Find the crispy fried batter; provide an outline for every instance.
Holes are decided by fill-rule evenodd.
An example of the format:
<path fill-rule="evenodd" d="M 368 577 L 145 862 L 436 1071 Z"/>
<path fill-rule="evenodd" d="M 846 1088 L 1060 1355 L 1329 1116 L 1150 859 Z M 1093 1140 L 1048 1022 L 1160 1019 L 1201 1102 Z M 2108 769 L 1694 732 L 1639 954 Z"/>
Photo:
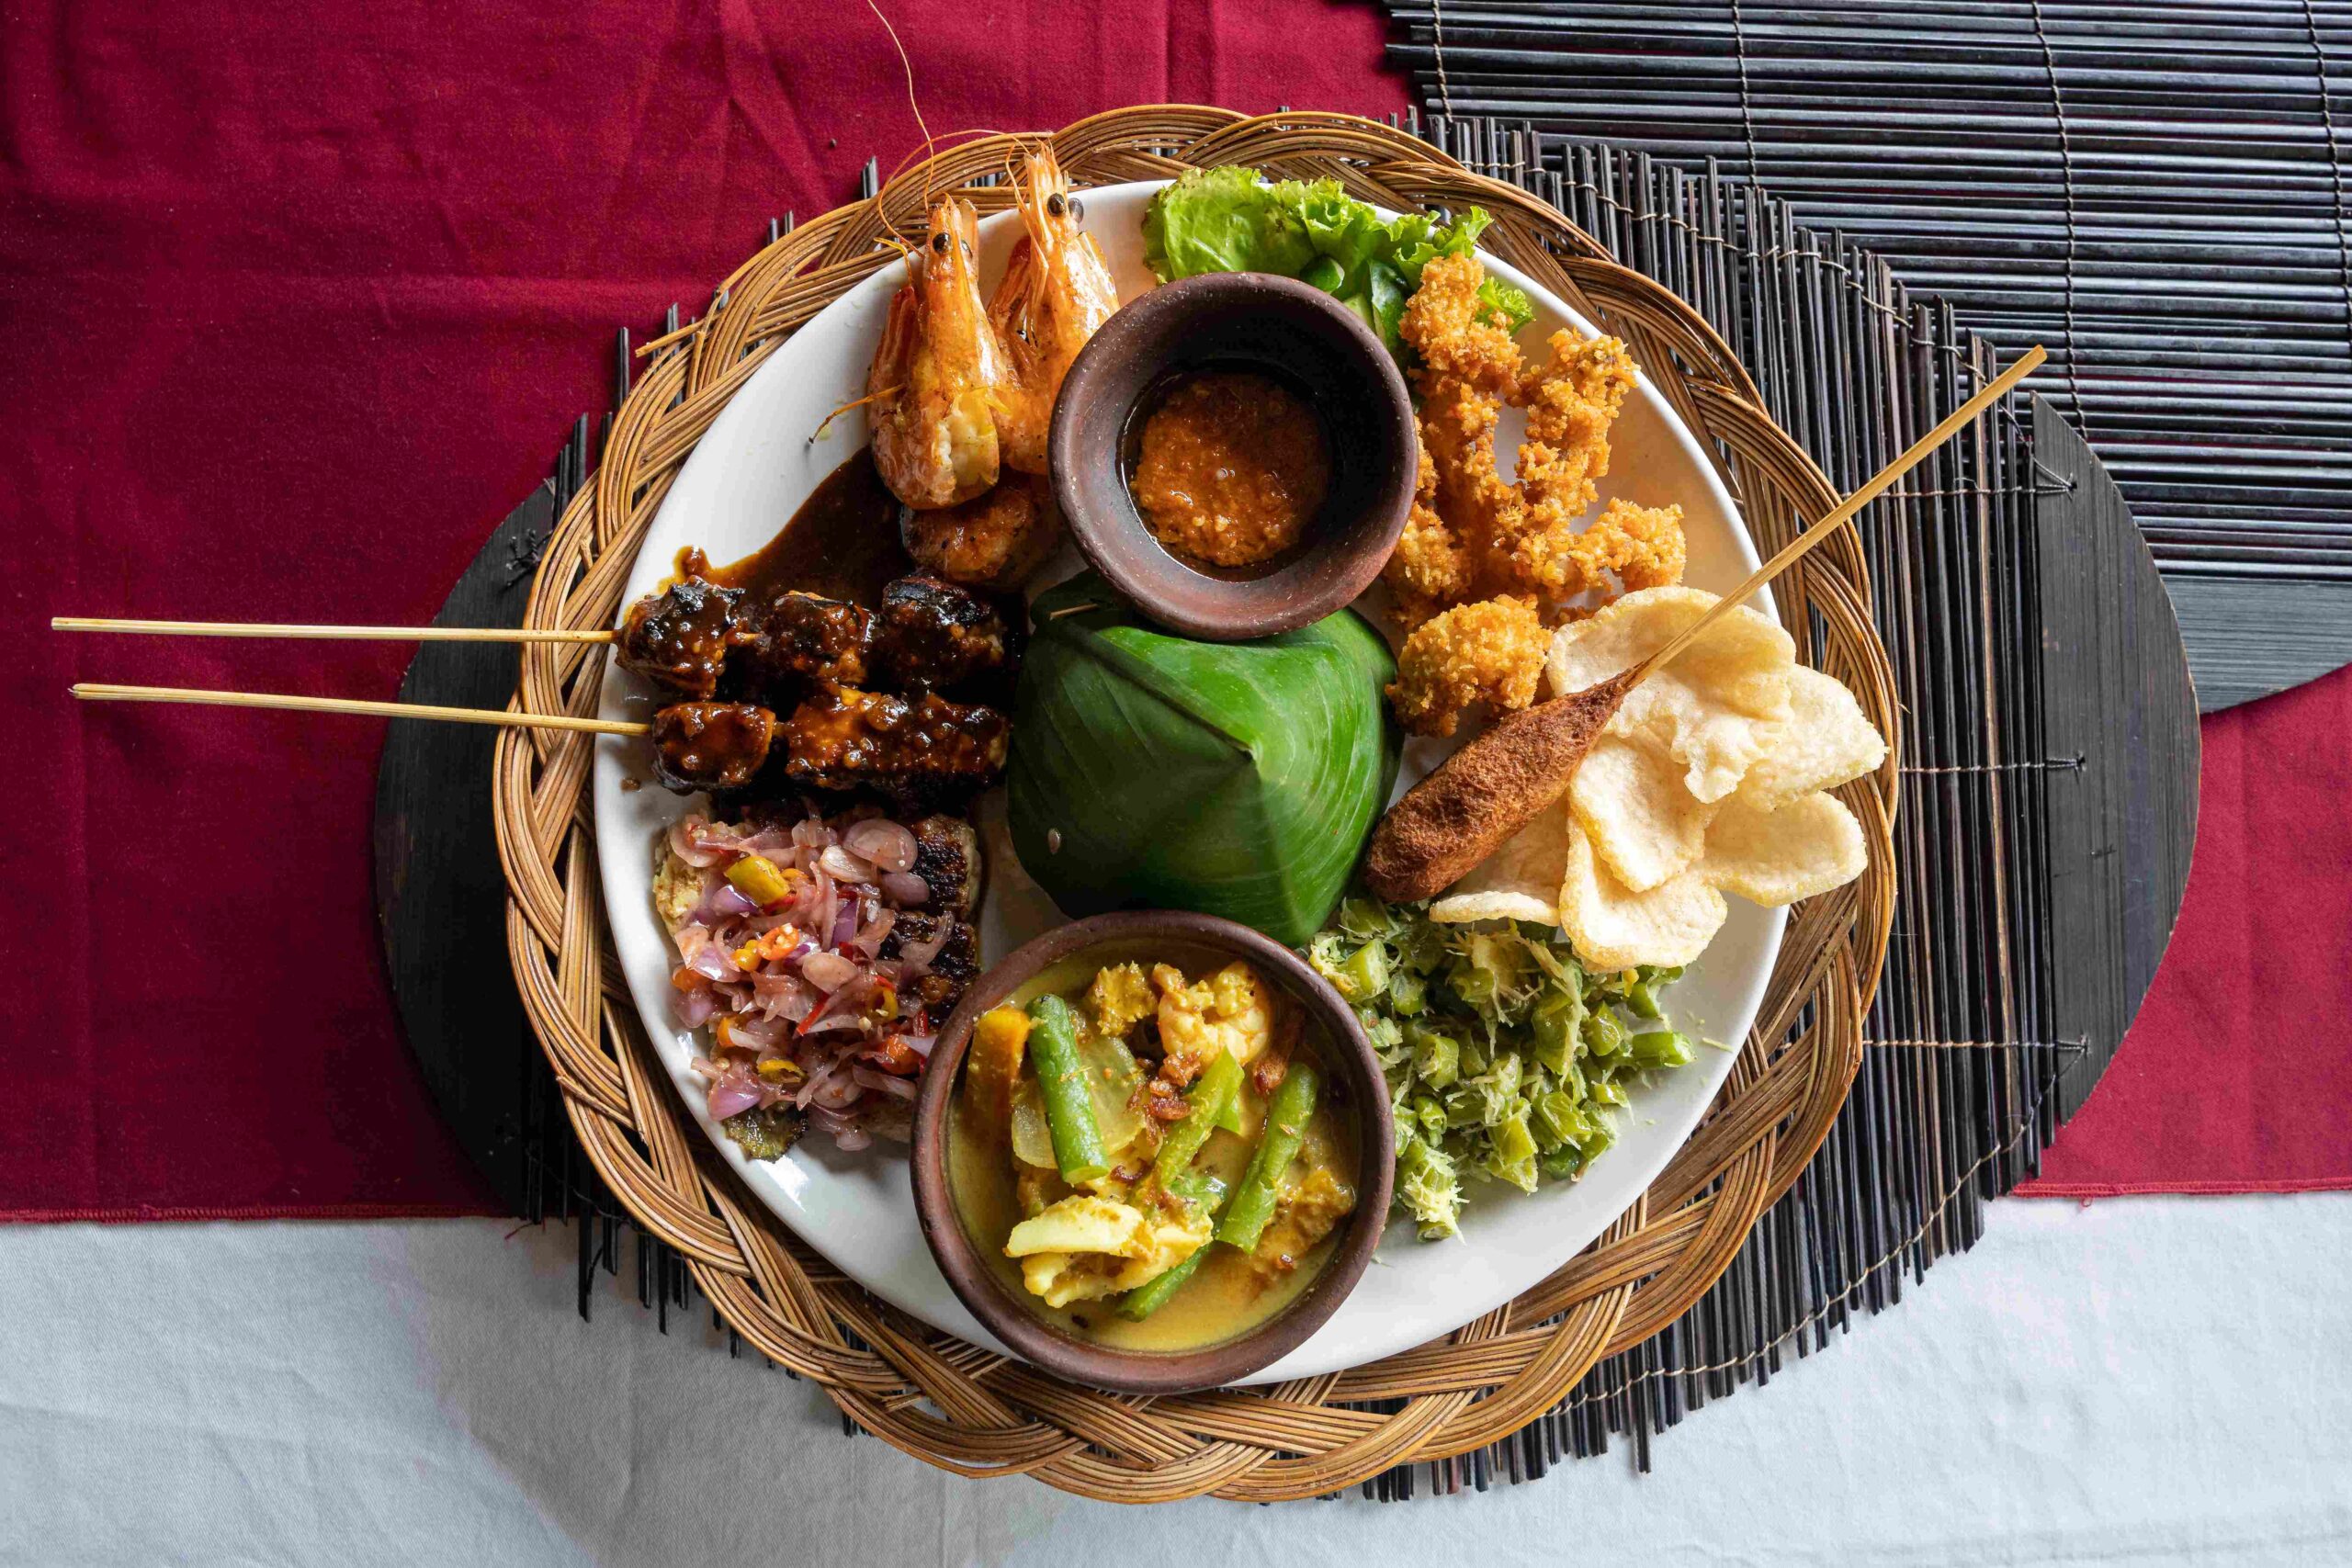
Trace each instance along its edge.
<path fill-rule="evenodd" d="M 1419 353 L 1424 365 L 1438 375 L 1461 380 L 1497 399 L 1514 395 L 1523 371 L 1521 357 L 1507 324 L 1498 322 L 1479 303 L 1476 294 L 1484 280 L 1483 265 L 1474 254 L 1437 258 L 1428 263 L 1399 321 L 1399 335 Z"/>
<path fill-rule="evenodd" d="M 1590 614 L 1574 600 L 1679 581 L 1686 558 L 1679 508 L 1646 509 L 1618 500 L 1589 529 L 1581 526 L 1610 466 L 1609 433 L 1636 379 L 1635 366 L 1622 341 L 1564 331 L 1552 333 L 1544 364 L 1524 363 L 1508 328 L 1477 302 L 1484 270 L 1475 254 L 1431 261 L 1406 310 L 1399 332 L 1420 358 L 1412 378 L 1419 400 L 1420 466 L 1414 504 L 1384 574 L 1408 637 L 1389 695 L 1403 724 L 1420 734 L 1451 735 L 1462 710 L 1482 698 L 1505 712 L 1532 701 L 1546 626 Z M 1504 400 L 1528 411 L 1514 483 L 1496 468 L 1495 435 Z"/>
<path fill-rule="evenodd" d="M 1426 443 L 1420 448 L 1415 500 L 1398 542 L 1383 571 L 1394 597 L 1396 615 L 1408 631 L 1449 605 L 1469 597 L 1474 584 L 1474 564 L 1470 553 L 1435 506 L 1438 475 Z"/>
<path fill-rule="evenodd" d="M 1646 508 L 1621 498 L 1611 501 L 1600 518 L 1578 537 L 1579 551 L 1589 572 L 1613 571 L 1628 592 L 1679 583 L 1687 562 L 1687 543 L 1680 524 L 1681 507 Z"/>
<path fill-rule="evenodd" d="M 1474 256 L 1433 261 L 1408 308 L 1405 334 L 1423 356 L 1414 380 L 1421 398 L 1422 478 L 1419 503 L 1388 574 L 1402 621 L 1413 628 L 1453 604 L 1507 595 L 1531 599 L 1552 622 L 1569 618 L 1568 600 L 1590 591 L 1617 592 L 1609 572 L 1626 587 L 1679 581 L 1681 550 L 1678 513 L 1612 509 L 1610 525 L 1590 538 L 1578 530 L 1610 464 L 1609 432 L 1635 380 L 1635 368 L 1622 341 L 1561 331 L 1551 335 L 1549 358 L 1541 366 L 1523 365 L 1502 327 L 1479 317 L 1475 296 L 1482 273 Z M 1505 397 L 1529 411 L 1515 483 L 1501 478 L 1495 466 L 1494 434 Z"/>
<path fill-rule="evenodd" d="M 1523 708 L 1533 699 L 1550 637 L 1532 602 L 1506 596 L 1455 606 L 1427 620 L 1408 636 L 1398 657 L 1399 679 L 1386 689 L 1401 723 L 1416 733 L 1450 737 L 1464 708 L 1484 698 L 1498 712 Z"/>
<path fill-rule="evenodd" d="M 1508 557 L 1501 572 L 1514 588 L 1550 603 L 1602 585 L 1590 551 L 1580 545 L 1577 525 L 1597 498 L 1597 480 L 1609 471 L 1608 433 L 1634 383 L 1634 367 L 1623 344 L 1614 338 L 1583 338 L 1564 331 L 1552 334 L 1550 361 L 1525 373 L 1519 391 L 1528 412 L 1526 438 L 1519 450 L 1519 481 L 1525 503 L 1521 528 L 1498 553 Z"/>
<path fill-rule="evenodd" d="M 1501 401 L 1457 377 L 1424 369 L 1415 377 L 1423 400 L 1419 423 L 1422 442 L 1436 469 L 1435 508 L 1459 536 L 1476 551 L 1484 544 L 1515 536 L 1521 530 L 1524 502 L 1518 489 L 1497 473 L 1493 440 Z"/>

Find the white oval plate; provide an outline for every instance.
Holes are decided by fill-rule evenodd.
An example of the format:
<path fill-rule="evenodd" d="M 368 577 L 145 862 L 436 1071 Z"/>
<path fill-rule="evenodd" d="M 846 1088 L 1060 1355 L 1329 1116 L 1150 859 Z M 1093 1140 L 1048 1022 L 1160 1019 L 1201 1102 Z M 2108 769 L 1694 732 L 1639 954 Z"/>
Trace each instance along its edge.
<path fill-rule="evenodd" d="M 953 1295 L 920 1237 L 903 1147 L 888 1145 L 844 1156 L 819 1134 L 776 1162 L 748 1161 L 707 1114 L 704 1087 L 688 1066 L 696 1044 L 669 1014 L 673 953 L 650 901 L 656 836 L 703 799 L 676 797 L 651 783 L 644 742 L 609 736 L 597 740 L 594 802 L 604 891 L 617 954 L 649 1035 L 691 1112 L 753 1192 L 834 1265 L 884 1299 L 937 1328 L 1001 1349 Z M 1494 1183 L 1473 1184 L 1459 1241 L 1420 1243 L 1409 1224 L 1393 1224 L 1361 1283 L 1317 1335 L 1250 1382 L 1309 1376 L 1359 1365 L 1439 1337 L 1491 1310 L 1563 1266 L 1633 1202 L 1685 1142 L 1732 1066 L 1731 1052 L 1702 1049 L 1691 1066 L 1645 1083 L 1620 1119 L 1620 1139 L 1579 1181 L 1527 1195 Z M 836 418 L 821 439 L 813 435 L 831 411 L 862 393 L 889 296 L 904 275 L 893 265 L 856 286 L 808 321 L 748 380 L 710 426 L 665 499 L 635 564 L 624 603 L 657 588 L 682 546 L 700 546 L 715 562 L 742 558 L 770 540 L 819 482 L 869 439 L 862 410 Z M 1725 592 L 1758 564 L 1733 502 L 1698 446 L 1662 397 L 1645 380 L 1611 430 L 1611 472 L 1600 494 L 1683 506 L 1691 583 Z M 1731 915 L 1704 957 L 1670 993 L 1670 1017 L 1689 1036 L 1738 1043 L 1753 1023 L 1781 940 L 1785 914 L 1733 899 Z M 1063 919 L 1020 868 L 1003 828 L 1001 789 L 979 802 L 988 876 L 981 921 L 984 963 Z M 1140 226 L 1155 181 L 1084 191 L 1085 217 L 1125 300 L 1150 288 Z M 1529 290 L 1538 314 L 1521 341 L 1532 348 L 1560 326 L 1593 327 L 1508 265 L 1485 257 L 1489 271 Z M 650 686 L 614 665 L 605 674 L 601 712 L 607 718 L 647 718 L 657 705 Z M 1019 228 L 1007 212 L 980 224 L 983 286 L 993 288 Z M 1419 740 L 1408 747 L 1398 791 L 1426 773 L 1451 744 Z M 1061 580 L 1080 564 L 1069 550 L 1036 577 L 1038 588 Z M 1508 410 L 1497 447 L 1514 452 L 1521 429 Z"/>

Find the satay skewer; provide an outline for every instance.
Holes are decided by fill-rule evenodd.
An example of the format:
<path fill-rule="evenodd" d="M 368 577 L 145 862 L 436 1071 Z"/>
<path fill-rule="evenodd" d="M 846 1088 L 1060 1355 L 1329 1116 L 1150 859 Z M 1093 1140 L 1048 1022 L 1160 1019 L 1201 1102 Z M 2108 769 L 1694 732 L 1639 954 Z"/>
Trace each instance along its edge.
<path fill-rule="evenodd" d="M 610 629 L 576 630 L 511 627 L 454 627 L 153 620 L 60 616 L 51 619 L 53 630 L 139 635 L 172 635 L 224 637 L 442 642 L 598 644 L 614 642 L 616 633 Z"/>
<path fill-rule="evenodd" d="M 446 721 L 631 736 L 648 736 L 653 728 L 649 723 L 510 711 L 372 700 L 206 689 L 77 682 L 69 689 L 80 700 L 163 703 L 286 710 Z"/>

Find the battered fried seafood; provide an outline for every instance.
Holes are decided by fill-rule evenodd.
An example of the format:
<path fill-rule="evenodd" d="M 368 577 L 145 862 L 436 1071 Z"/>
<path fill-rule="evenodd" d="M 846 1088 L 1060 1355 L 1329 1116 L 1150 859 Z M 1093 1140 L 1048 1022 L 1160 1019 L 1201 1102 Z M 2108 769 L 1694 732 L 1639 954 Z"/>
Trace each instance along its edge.
<path fill-rule="evenodd" d="M 1607 585 L 1595 566 L 1597 547 L 1585 541 L 1576 526 L 1597 499 L 1597 482 L 1609 469 L 1608 433 L 1634 383 L 1634 367 L 1622 343 L 1612 338 L 1583 339 L 1563 331 L 1550 339 L 1551 357 L 1546 366 L 1525 374 L 1520 398 L 1527 412 L 1527 431 L 1519 453 L 1519 488 L 1526 504 L 1513 529 L 1495 536 L 1491 576 L 1496 581 L 1554 602 Z M 1679 511 L 1674 514 L 1675 551 L 1679 552 Z"/>
<path fill-rule="evenodd" d="M 1509 545 L 1525 531 L 1526 500 L 1517 486 L 1498 476 L 1495 461 L 1494 438 L 1501 400 L 1456 377 L 1423 370 L 1416 378 L 1423 399 L 1419 424 L 1421 442 L 1436 470 L 1434 508 L 1465 554 L 1471 574 L 1471 586 L 1455 599 L 1484 598 L 1512 590 L 1516 583 L 1508 560 Z"/>
<path fill-rule="evenodd" d="M 1674 585 L 1680 582 L 1687 560 L 1686 539 L 1680 525 L 1681 507 L 1646 508 L 1620 498 L 1611 502 L 1599 519 L 1577 538 L 1577 549 L 1589 573 L 1596 578 L 1603 570 L 1614 572 L 1628 592 Z"/>
<path fill-rule="evenodd" d="M 1498 713 L 1524 708 L 1535 696 L 1550 637 L 1532 601 L 1501 596 L 1445 610 L 1417 627 L 1407 638 L 1398 658 L 1399 679 L 1386 689 L 1400 721 L 1410 732 L 1443 737 L 1453 735 L 1462 711 L 1485 699 Z"/>
<path fill-rule="evenodd" d="M 1492 398 L 1516 395 L 1522 374 L 1521 356 L 1508 326 L 1477 299 L 1484 278 L 1483 266 L 1474 254 L 1434 258 L 1424 268 L 1419 286 L 1408 301 L 1399 326 L 1400 336 L 1418 352 L 1427 373 L 1464 382 Z"/>
<path fill-rule="evenodd" d="M 1405 527 L 1383 573 L 1394 595 L 1396 617 L 1409 631 L 1444 607 L 1470 597 L 1475 586 L 1475 568 L 1469 552 L 1437 509 L 1437 470 L 1426 444 L 1420 447 L 1416 493 Z"/>
<path fill-rule="evenodd" d="M 1609 432 L 1634 382 L 1634 367 L 1622 342 L 1554 333 L 1545 364 L 1525 365 L 1504 321 L 1477 299 L 1483 271 L 1475 254 L 1433 259 L 1405 310 L 1399 332 L 1420 358 L 1415 374 L 1423 466 L 1415 508 L 1385 572 L 1402 624 L 1413 629 L 1450 606 L 1507 595 L 1530 602 L 1548 623 L 1575 617 L 1571 600 L 1594 591 L 1612 599 L 1619 591 L 1679 581 L 1685 556 L 1678 509 L 1649 510 L 1617 502 L 1591 528 L 1578 531 L 1610 465 Z M 1516 482 L 1502 479 L 1496 467 L 1493 437 L 1505 400 L 1527 409 L 1526 435 L 1519 450 Z"/>

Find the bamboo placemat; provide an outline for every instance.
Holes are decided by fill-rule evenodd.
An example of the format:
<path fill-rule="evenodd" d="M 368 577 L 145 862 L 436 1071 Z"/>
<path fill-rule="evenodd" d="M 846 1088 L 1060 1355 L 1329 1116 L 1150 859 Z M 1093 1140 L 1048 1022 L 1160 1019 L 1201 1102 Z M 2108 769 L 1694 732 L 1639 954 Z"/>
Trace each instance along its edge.
<path fill-rule="evenodd" d="M 1922 917 L 1900 921 L 1855 1094 L 1815 1162 L 1762 1220 L 1726 1277 L 1684 1317 L 1647 1344 L 1599 1364 L 1559 1408 L 1502 1444 L 1436 1464 L 1391 1471 L 1364 1488 L 1382 1497 L 1521 1478 L 1624 1436 L 1645 1464 L 1649 1439 L 1689 1410 L 1834 1341 L 1858 1315 L 1900 1300 L 1903 1280 L 1979 1234 L 1982 1202 L 2032 1169 L 2062 1105 L 2085 1092 L 2105 1054 L 2088 1028 L 2062 1038 L 2049 902 L 2051 795 L 2091 767 L 2034 742 L 2049 726 L 2039 676 L 2040 562 L 2030 545 L 2040 509 L 2068 503 L 2068 489 L 2035 465 L 2030 433 L 2012 420 L 1988 443 L 1917 475 L 1862 540 L 1906 712 L 1898 852 L 1903 908 Z M 1842 486 L 1860 479 L 1973 385 L 1989 359 L 1934 303 L 1909 299 L 1868 255 L 1835 244 L 1811 261 L 1786 209 L 1719 183 L 1711 189 L 1595 147 L 1577 187 L 1499 163 L 1487 168 L 1554 199 L 1626 262 L 1673 288 L 1707 316 L 1750 367 L 1776 413 Z M 663 1314 L 691 1300 L 687 1270 L 676 1253 L 629 1226 L 578 1152 L 536 1049 L 503 1145 L 526 1216 L 578 1219 L 582 1311 L 596 1274 L 634 1267 L 639 1298 Z M 476 564 L 480 583 L 495 590 L 587 475 L 590 446 L 583 421 L 552 479 Z M 2138 996 L 2131 954 L 2116 953 L 2126 1019 Z M 1976 627 L 1962 658 L 1938 640 L 1937 627 Z M 1826 373 L 1819 347 L 1833 343 L 1847 375 Z M 462 1070 L 482 1076 L 478 1034 Z M 2120 1019 L 2098 1018 L 2096 1032 L 2120 1034 Z"/>
<path fill-rule="evenodd" d="M 1495 119 L 1528 132 L 1516 156 L 1565 175 L 1569 149 L 1602 139 L 1703 174 L 1712 168 L 1769 188 L 1800 225 L 1836 231 L 1890 264 L 1906 286 L 1939 298 L 2005 357 L 2037 341 L 2052 353 L 2045 396 L 2086 436 L 2118 482 L 2173 591 L 2203 705 L 2216 708 L 2297 682 L 2352 659 L 2352 8 L 2338 0 L 2134 0 L 1877 3 L 1832 8 L 1768 0 L 1699 0 L 1672 6 L 1552 0 L 1390 0 L 1393 61 L 1409 69 L 1428 112 L 1476 137 Z"/>

